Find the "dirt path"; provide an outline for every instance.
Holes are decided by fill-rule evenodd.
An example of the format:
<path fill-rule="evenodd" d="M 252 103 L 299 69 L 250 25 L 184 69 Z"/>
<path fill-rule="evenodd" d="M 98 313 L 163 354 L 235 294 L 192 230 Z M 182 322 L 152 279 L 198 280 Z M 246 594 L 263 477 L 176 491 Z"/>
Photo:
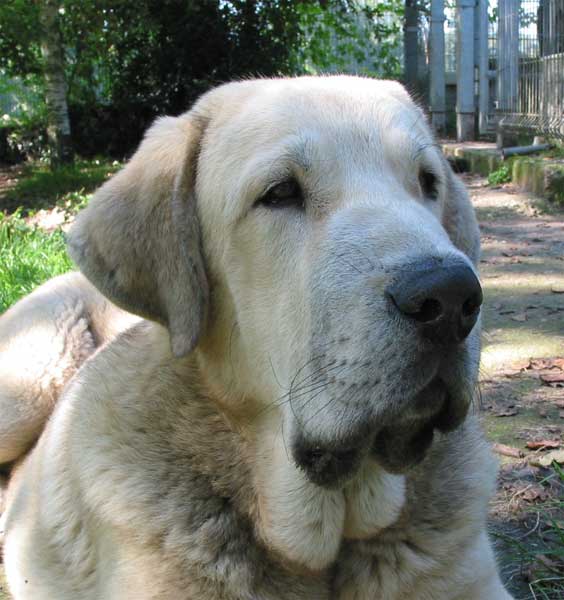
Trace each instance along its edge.
<path fill-rule="evenodd" d="M 519 193 L 510 185 L 494 188 L 488 187 L 483 178 L 467 175 L 466 180 L 481 224 L 483 253 L 481 265 L 481 275 L 485 294 L 483 348 L 481 375 L 482 405 L 486 430 L 491 440 L 510 447 L 499 449 L 517 455 L 513 457 L 500 456 L 502 462 L 498 494 L 492 508 L 492 529 L 501 555 L 504 579 L 518 599 L 535 598 L 528 583 L 535 577 L 534 568 L 523 556 L 523 552 L 538 556 L 543 552 L 543 524 L 539 517 L 539 506 L 564 493 L 561 484 L 540 484 L 547 471 L 537 462 L 549 452 L 564 449 L 564 212 L 547 206 L 525 194 Z M 524 552 L 516 551 L 515 540 L 524 547 Z M 545 447 L 530 448 L 540 441 Z"/>

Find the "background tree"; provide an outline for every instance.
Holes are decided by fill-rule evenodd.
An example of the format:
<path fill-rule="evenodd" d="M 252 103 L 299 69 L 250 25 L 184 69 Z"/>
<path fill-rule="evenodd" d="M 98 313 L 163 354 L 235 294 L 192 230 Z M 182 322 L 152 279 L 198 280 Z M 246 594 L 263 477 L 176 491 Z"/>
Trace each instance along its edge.
<path fill-rule="evenodd" d="M 392 18 L 403 10 L 403 0 L 361 0 L 137 0 L 59 0 L 60 9 L 58 14 L 64 59 L 68 106 L 74 146 L 84 157 L 103 153 L 121 159 L 134 149 L 148 125 L 160 114 L 178 114 L 186 110 L 199 95 L 214 85 L 233 79 L 255 76 L 273 76 L 325 71 L 353 71 L 371 75 L 399 75 L 400 62 L 397 50 L 399 23 Z M 15 78 L 29 90 L 35 86 L 45 88 L 38 8 L 34 0 L 4 0 L 0 5 L 0 95 L 1 91 L 1 70 L 11 82 Z M 28 138 L 38 140 L 37 129 L 45 113 L 34 106 Z M 25 109 L 22 114 L 31 114 L 28 102 Z M 25 126 L 18 129 L 21 141 Z"/>
<path fill-rule="evenodd" d="M 65 79 L 65 61 L 59 22 L 59 0 L 41 0 L 39 4 L 39 19 L 41 26 L 41 52 L 43 59 L 43 64 L 48 121 L 47 133 L 51 149 L 51 160 L 54 165 L 69 163 L 73 161 L 73 155 L 70 124 L 67 101 L 67 89 Z"/>

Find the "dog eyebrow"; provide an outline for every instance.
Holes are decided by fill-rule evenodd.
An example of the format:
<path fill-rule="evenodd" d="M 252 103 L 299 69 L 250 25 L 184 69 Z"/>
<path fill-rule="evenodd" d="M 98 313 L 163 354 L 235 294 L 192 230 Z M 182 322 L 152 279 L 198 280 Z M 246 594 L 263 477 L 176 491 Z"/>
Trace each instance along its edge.
<path fill-rule="evenodd" d="M 306 137 L 300 137 L 288 146 L 281 158 L 297 166 L 305 172 L 308 172 L 312 167 L 312 158 L 313 140 Z"/>
<path fill-rule="evenodd" d="M 412 143 L 411 153 L 410 156 L 411 160 L 415 161 L 429 148 L 441 149 L 440 148 L 439 144 L 433 141 L 424 142 L 420 140 L 415 139 Z"/>

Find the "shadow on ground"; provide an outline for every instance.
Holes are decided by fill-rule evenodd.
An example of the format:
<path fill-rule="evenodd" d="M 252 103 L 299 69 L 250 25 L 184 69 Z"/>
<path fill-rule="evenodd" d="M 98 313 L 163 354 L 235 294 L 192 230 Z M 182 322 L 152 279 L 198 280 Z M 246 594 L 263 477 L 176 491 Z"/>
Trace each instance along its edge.
<path fill-rule="evenodd" d="M 502 450 L 514 453 L 513 457 L 502 455 L 498 493 L 492 507 L 490 528 L 499 556 L 504 582 L 518 600 L 535 599 L 531 584 L 535 577 L 534 566 L 528 559 L 535 555 L 543 556 L 546 530 L 542 521 L 540 507 L 551 501 L 551 494 L 562 494 L 562 489 L 541 484 L 548 471 L 530 464 L 548 449 L 532 449 L 527 446 L 542 439 L 564 446 L 564 370 L 550 366 L 561 364 L 550 360 L 564 357 L 564 213 L 507 185 L 494 188 L 488 187 L 482 177 L 465 176 L 481 226 L 482 246 L 481 275 L 485 298 L 483 312 L 483 350 L 481 368 L 481 401 L 484 424 L 489 437 L 493 442 L 507 446 Z M 546 595 L 546 599 L 564 597 L 559 595 Z"/>

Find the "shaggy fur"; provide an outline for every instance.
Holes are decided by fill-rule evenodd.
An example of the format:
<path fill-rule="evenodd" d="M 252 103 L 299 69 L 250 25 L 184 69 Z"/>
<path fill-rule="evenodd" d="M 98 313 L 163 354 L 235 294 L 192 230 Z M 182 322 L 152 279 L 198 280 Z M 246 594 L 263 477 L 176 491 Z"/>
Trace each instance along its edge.
<path fill-rule="evenodd" d="M 476 382 L 479 357 L 479 330 L 446 351 L 425 345 L 409 321 L 398 316 L 386 298 L 386 287 L 421 257 L 437 261 L 455 259 L 473 269 L 479 257 L 478 228 L 467 195 L 432 142 L 424 117 L 397 83 L 354 78 L 334 77 L 251 81 L 226 85 L 207 94 L 185 116 L 157 120 L 129 164 L 99 191 L 71 230 L 69 249 L 84 274 L 113 302 L 148 319 L 129 328 L 84 365 L 68 386 L 37 444 L 10 481 L 6 526 L 5 559 L 10 589 L 16 600 L 182 599 L 198 600 L 507 600 L 485 530 L 487 506 L 495 482 L 495 464 L 474 417 L 467 415 Z M 357 458 L 340 479 L 318 486 L 311 473 L 296 466 L 303 448 L 346 450 L 354 441 Z M 289 179 L 299 182 L 304 196 L 281 206 L 265 201 L 270 189 Z M 431 447 L 413 457 L 409 441 L 428 423 L 437 424 Z M 417 179 L 421 168 L 436 173 L 437 198 L 425 198 Z M 438 377 L 449 393 L 438 392 L 434 384 Z"/>
<path fill-rule="evenodd" d="M 54 278 L 14 305 L 0 317 L 0 415 L 0 465 L 20 458 L 37 439 L 66 384 L 86 359 L 96 350 L 139 319 L 119 309 L 98 292 L 96 288 L 79 273 L 73 272 Z"/>

